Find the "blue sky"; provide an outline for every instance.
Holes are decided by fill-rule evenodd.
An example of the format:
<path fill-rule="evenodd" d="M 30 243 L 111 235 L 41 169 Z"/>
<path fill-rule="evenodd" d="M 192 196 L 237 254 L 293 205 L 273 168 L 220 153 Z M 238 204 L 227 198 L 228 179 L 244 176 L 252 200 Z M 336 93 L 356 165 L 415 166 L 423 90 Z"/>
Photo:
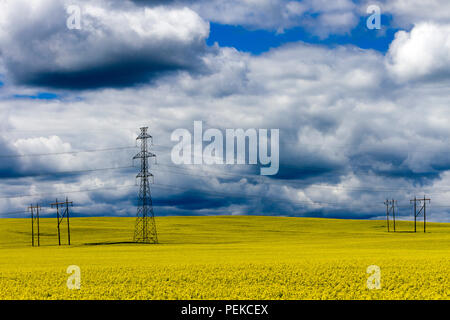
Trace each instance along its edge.
<path fill-rule="evenodd" d="M 308 43 L 333 47 L 339 45 L 353 45 L 365 49 L 371 49 L 386 53 L 393 39 L 396 32 L 401 29 L 389 26 L 392 18 L 387 15 L 382 15 L 381 18 L 383 28 L 379 30 L 376 29 L 370 30 L 366 27 L 367 16 L 361 17 L 357 26 L 347 34 L 341 35 L 332 35 L 324 39 L 310 33 L 302 27 L 296 27 L 286 30 L 282 33 L 272 30 L 260 30 L 247 29 L 242 26 L 227 25 L 215 23 L 211 23 L 210 35 L 207 40 L 207 45 L 212 45 L 216 42 L 223 47 L 233 47 L 240 51 L 248 52 L 257 55 L 290 42 L 302 41 Z"/>
<path fill-rule="evenodd" d="M 135 168 L 130 168 L 138 127 L 148 125 L 154 138 L 158 164 L 152 168 L 156 180 L 152 189 L 156 215 L 250 214 L 368 219 L 383 218 L 385 198 L 395 198 L 403 205 L 398 215 L 406 220 L 410 215 L 409 199 L 415 195 L 431 195 L 430 220 L 450 221 L 448 139 L 450 64 L 450 21 L 448 0 L 424 4 L 414 1 L 296 1 L 280 0 L 264 1 L 174 0 L 156 4 L 150 1 L 76 1 L 36 0 L 37 6 L 29 6 L 25 0 L 0 4 L 0 85 L 0 189 L 0 214 L 20 211 L 32 202 L 47 203 L 49 198 L 67 193 L 76 203 L 75 214 L 82 216 L 104 215 L 133 216 L 136 212 Z M 279 172 L 274 176 L 260 177 L 258 165 L 176 165 L 170 155 L 175 143 L 170 136 L 180 127 L 192 132 L 194 121 L 202 121 L 206 129 L 279 129 Z M 372 4 L 379 5 L 381 13 L 381 29 L 368 29 L 366 8 Z M 65 10 L 70 3 L 81 6 L 80 29 L 68 28 L 74 20 Z"/>

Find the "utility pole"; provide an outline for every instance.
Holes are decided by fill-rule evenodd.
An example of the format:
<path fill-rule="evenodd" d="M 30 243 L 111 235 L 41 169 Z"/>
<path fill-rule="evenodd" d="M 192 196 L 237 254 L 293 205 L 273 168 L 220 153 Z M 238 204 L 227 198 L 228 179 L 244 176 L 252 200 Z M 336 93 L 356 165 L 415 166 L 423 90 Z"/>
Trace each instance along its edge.
<path fill-rule="evenodd" d="M 58 244 L 61 245 L 60 234 L 60 221 L 59 208 L 60 204 L 56 198 L 55 204 L 51 204 L 52 209 L 55 205 L 56 206 L 57 216 L 57 224 L 58 240 Z"/>
<path fill-rule="evenodd" d="M 37 246 L 40 246 L 40 239 L 39 220 L 39 211 L 40 207 L 38 203 L 36 206 L 31 205 L 27 208 L 30 210 L 31 214 L 31 226 L 32 242 L 32 246 L 35 246 L 35 241 L 34 236 L 35 232 L 34 231 L 34 226 L 36 222 L 37 228 Z M 36 210 L 36 214 L 34 214 L 34 210 Z"/>
<path fill-rule="evenodd" d="M 387 200 L 383 203 L 386 205 L 386 212 L 387 228 L 389 233 L 390 231 L 390 225 L 389 216 L 391 211 L 392 211 L 393 223 L 393 230 L 395 233 L 396 229 L 395 210 L 397 201 L 393 199 L 391 200 L 385 199 Z"/>
<path fill-rule="evenodd" d="M 32 228 L 31 226 L 32 238 L 32 246 L 34 246 L 34 222 L 33 209 L 34 209 L 32 205 L 32 203 L 29 208 L 29 209 L 31 212 L 31 224 Z"/>
<path fill-rule="evenodd" d="M 395 212 L 396 200 L 392 199 L 392 204 L 393 218 L 394 228 L 394 232 L 396 231 L 396 227 Z"/>
<path fill-rule="evenodd" d="M 149 169 L 148 158 L 152 157 L 156 157 L 156 155 L 148 150 L 147 140 L 150 139 L 152 145 L 152 136 L 147 133 L 148 127 L 140 127 L 141 132 L 137 139 L 141 141 L 141 151 L 132 158 L 134 159 L 140 159 L 141 165 L 140 173 L 135 177 L 140 179 L 140 188 L 138 198 L 138 204 L 137 213 L 134 236 L 134 242 L 151 243 L 157 244 L 158 242 L 156 226 L 153 209 L 149 182 L 149 178 L 154 176 L 147 170 Z"/>
<path fill-rule="evenodd" d="M 423 199 L 418 199 L 415 197 L 414 199 L 410 200 L 410 204 L 412 201 L 414 204 L 414 232 L 417 232 L 417 228 L 416 225 L 417 221 L 417 217 L 423 214 L 424 220 L 424 234 L 426 231 L 426 202 L 430 203 L 431 199 L 428 198 L 424 195 Z M 417 203 L 418 201 L 421 206 L 421 207 L 418 212 L 417 210 Z"/>
<path fill-rule="evenodd" d="M 68 243 L 70 246 L 70 230 L 69 215 L 70 217 L 69 212 L 69 204 L 67 196 L 66 198 L 66 202 L 65 200 L 66 208 L 66 215 L 67 221 L 68 237 Z M 73 204 L 74 203 L 70 202 L 70 205 L 73 206 Z"/>
<path fill-rule="evenodd" d="M 69 205 L 73 207 L 73 202 L 71 201 L 69 202 L 67 196 L 65 202 L 60 202 L 56 199 L 55 203 L 52 203 L 51 206 L 52 208 L 56 207 L 57 219 L 58 240 L 58 244 L 61 245 L 60 230 L 60 226 L 65 216 L 67 220 L 68 236 L 68 245 L 70 245 L 70 230 L 69 215 L 70 217 L 69 210 Z M 60 208 L 62 209 L 62 213 L 60 215 Z"/>
<path fill-rule="evenodd" d="M 386 213 L 387 229 L 389 233 L 390 231 L 389 215 L 389 200 L 387 199 L 384 203 L 386 206 Z"/>

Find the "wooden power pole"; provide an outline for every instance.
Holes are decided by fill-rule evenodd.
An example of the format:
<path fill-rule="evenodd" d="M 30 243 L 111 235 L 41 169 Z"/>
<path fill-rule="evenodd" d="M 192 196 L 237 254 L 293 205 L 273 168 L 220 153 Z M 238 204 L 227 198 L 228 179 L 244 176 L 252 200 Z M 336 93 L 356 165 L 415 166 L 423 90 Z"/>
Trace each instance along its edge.
<path fill-rule="evenodd" d="M 415 197 L 414 199 L 410 200 L 410 203 L 414 203 L 414 232 L 417 232 L 417 225 L 416 227 L 417 221 L 417 217 L 423 214 L 424 220 L 424 234 L 426 231 L 426 202 L 430 203 L 431 199 L 425 197 L 425 194 L 423 198 L 424 199 L 418 199 Z M 420 205 L 420 208 L 418 212 L 417 209 L 417 203 L 421 204 Z"/>
<path fill-rule="evenodd" d="M 51 205 L 52 208 L 56 208 L 57 218 L 58 243 L 60 246 L 61 244 L 60 231 L 60 226 L 64 218 L 68 219 L 67 220 L 68 240 L 68 245 L 70 245 L 70 225 L 69 216 L 70 218 L 69 209 L 69 205 L 73 207 L 73 202 L 71 201 L 69 202 L 67 197 L 66 196 L 66 201 L 62 202 L 58 202 L 57 198 L 54 204 L 53 202 Z M 60 210 L 61 208 L 61 212 L 60 214 Z"/>
<path fill-rule="evenodd" d="M 36 206 L 31 205 L 28 208 L 31 214 L 31 228 L 32 242 L 32 246 L 35 246 L 35 232 L 34 227 L 36 223 L 37 231 L 37 246 L 40 246 L 40 239 L 39 220 L 39 211 L 40 207 L 38 203 Z"/>

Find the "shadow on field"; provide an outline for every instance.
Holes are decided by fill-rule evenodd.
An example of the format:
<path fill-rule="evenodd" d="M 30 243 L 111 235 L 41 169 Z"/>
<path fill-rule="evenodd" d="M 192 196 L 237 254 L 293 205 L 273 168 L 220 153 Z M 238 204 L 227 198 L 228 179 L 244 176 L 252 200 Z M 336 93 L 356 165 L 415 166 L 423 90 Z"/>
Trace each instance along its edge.
<path fill-rule="evenodd" d="M 104 242 L 88 242 L 81 245 L 86 246 L 96 246 L 115 245 L 126 244 L 145 245 L 154 245 L 156 244 L 152 243 L 147 243 L 128 241 L 106 241 Z M 160 245 L 161 245 L 161 243 L 157 243 L 156 245 Z"/>
<path fill-rule="evenodd" d="M 129 244 L 138 244 L 136 245 L 143 244 L 147 244 L 145 243 L 139 243 L 131 241 L 117 241 L 113 242 L 103 242 L 89 243 L 85 243 L 82 245 L 90 246 L 107 245 L 112 245 Z"/>
<path fill-rule="evenodd" d="M 394 231 L 396 232 L 392 231 L 388 233 L 417 233 L 413 231 Z"/>

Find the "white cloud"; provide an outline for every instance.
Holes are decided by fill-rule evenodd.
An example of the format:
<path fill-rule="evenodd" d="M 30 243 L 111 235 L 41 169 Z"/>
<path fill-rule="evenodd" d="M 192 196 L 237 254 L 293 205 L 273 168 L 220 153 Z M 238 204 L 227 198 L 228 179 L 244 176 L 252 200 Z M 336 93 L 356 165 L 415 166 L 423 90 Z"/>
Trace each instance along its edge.
<path fill-rule="evenodd" d="M 241 25 L 251 29 L 259 29 L 274 30 L 282 33 L 286 29 L 298 26 L 304 26 L 312 33 L 324 38 L 331 34 L 342 34 L 351 30 L 358 22 L 357 13 L 357 7 L 349 0 L 327 1 L 307 0 L 303 1 L 277 0 L 230 0 L 226 1 L 218 0 L 203 0 L 198 1 L 180 0 L 170 2 L 180 5 L 186 5 L 198 12 L 204 19 L 217 23 L 233 25 Z M 152 1 L 143 1 L 141 2 L 151 6 Z"/>
<path fill-rule="evenodd" d="M 383 12 L 389 12 L 394 16 L 394 20 L 397 25 L 404 27 L 412 26 L 412 25 L 423 22 L 448 23 L 450 22 L 450 2 L 447 0 L 429 0 L 425 1 L 419 0 L 385 0 L 380 2 Z"/>
<path fill-rule="evenodd" d="M 398 31 L 393 42 L 391 44 L 387 56 L 388 69 L 398 80 L 403 81 L 422 79 L 433 79 L 437 80 L 450 78 L 450 25 L 439 25 L 431 23 L 421 23 L 414 26 L 411 31 Z"/>

